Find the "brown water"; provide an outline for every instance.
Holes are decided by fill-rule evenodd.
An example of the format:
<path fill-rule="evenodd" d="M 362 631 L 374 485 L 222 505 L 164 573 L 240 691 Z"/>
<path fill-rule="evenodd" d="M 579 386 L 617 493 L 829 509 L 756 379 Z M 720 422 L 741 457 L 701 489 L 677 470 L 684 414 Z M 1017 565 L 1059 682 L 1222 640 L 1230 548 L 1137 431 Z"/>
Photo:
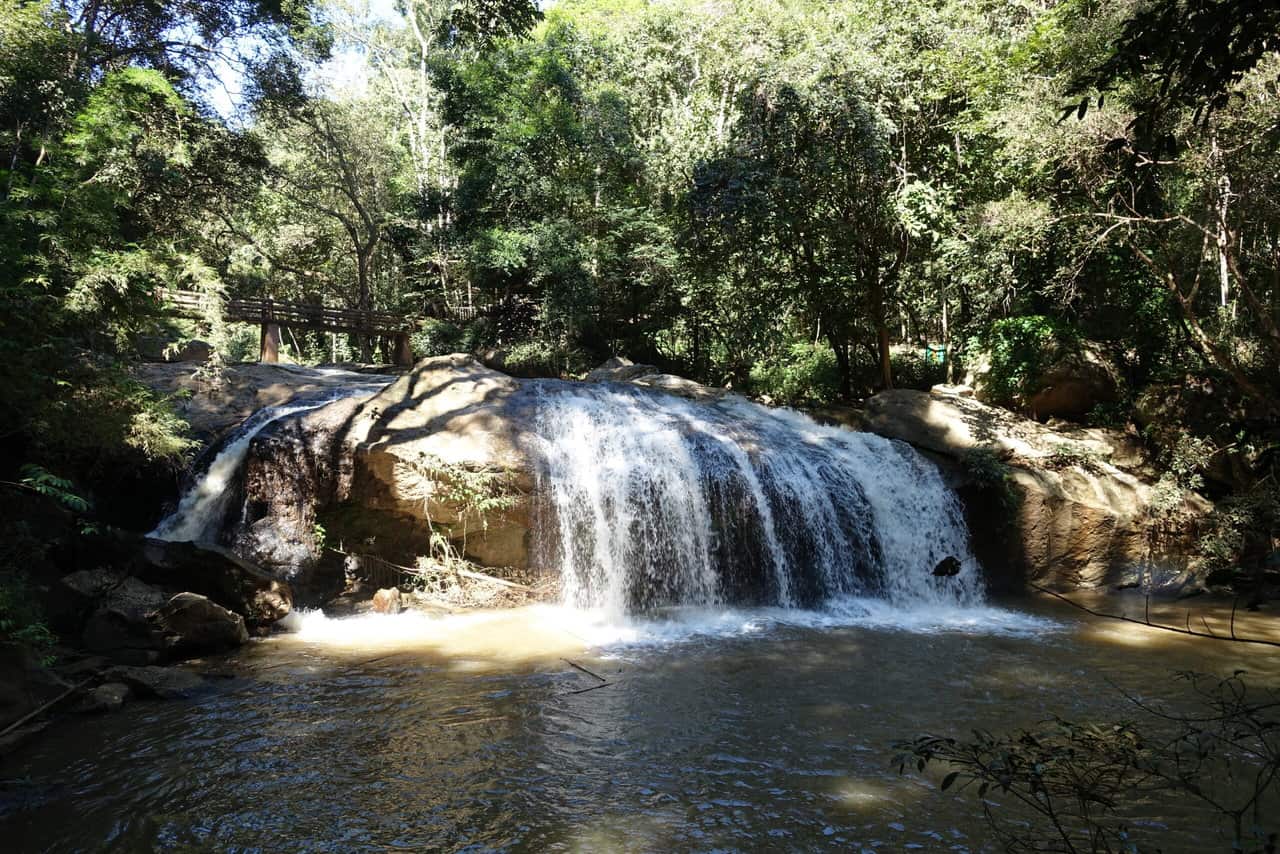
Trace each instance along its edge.
<path fill-rule="evenodd" d="M 993 731 L 1032 723 L 1054 713 L 1077 719 L 1117 719 L 1134 713 L 1119 689 L 1154 698 L 1177 696 L 1169 670 L 1187 668 L 1223 673 L 1243 667 L 1260 683 L 1280 684 L 1280 655 L 1273 649 L 1204 641 L 1093 619 L 1050 603 L 1017 604 L 1055 623 L 984 613 L 960 629 L 885 617 L 847 626 L 823 617 L 776 625 L 767 611 L 683 617 L 682 622 L 599 638 L 562 611 L 535 610 L 427 624 L 425 620 L 380 618 L 306 626 L 303 634 L 263 641 L 211 666 L 232 676 L 212 679 L 208 695 L 185 702 L 137 702 L 116 715 L 66 721 L 2 766 L 0 846 L 9 851 L 343 851 L 462 850 L 647 851 L 721 850 L 994 851 L 978 802 L 969 794 L 940 793 L 934 776 L 898 776 L 890 761 L 892 740 L 920 733 L 963 734 L 976 725 Z M 1202 813 L 1154 805 L 1146 819 L 1166 852 L 1227 851 L 1230 839 Z M 1271 632 L 1267 617 L 1249 617 L 1237 631 Z M 605 687 L 575 694 L 600 683 L 567 659 L 609 680 Z"/>

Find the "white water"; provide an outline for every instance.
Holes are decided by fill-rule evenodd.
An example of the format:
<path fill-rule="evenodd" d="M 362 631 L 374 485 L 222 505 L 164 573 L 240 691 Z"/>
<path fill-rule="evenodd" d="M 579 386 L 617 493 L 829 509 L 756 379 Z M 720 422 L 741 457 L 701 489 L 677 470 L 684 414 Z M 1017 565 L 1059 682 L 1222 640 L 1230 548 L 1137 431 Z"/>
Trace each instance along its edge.
<path fill-rule="evenodd" d="M 547 498 L 535 527 L 534 560 L 560 569 L 567 604 L 615 617 L 675 605 L 707 609 L 730 605 L 812 608 L 857 596 L 897 608 L 933 611 L 977 606 L 983 601 L 983 585 L 958 502 L 933 465 L 904 443 L 819 425 L 797 412 L 765 408 L 735 397 L 707 405 L 622 384 L 531 383 L 537 425 L 528 447 L 539 466 L 539 493 Z M 931 570 L 948 555 L 959 559 L 963 568 L 955 578 L 934 578 Z"/>
<path fill-rule="evenodd" d="M 210 466 L 181 497 L 177 508 L 160 522 L 148 536 L 169 541 L 212 541 L 218 538 L 224 523 L 229 504 L 235 492 L 235 481 L 255 436 L 269 425 L 285 417 L 316 409 L 340 399 L 375 392 L 396 378 L 382 375 L 362 375 L 336 369 L 314 369 L 322 376 L 348 375 L 353 379 L 351 385 L 332 389 L 322 394 L 259 410 L 237 427 L 218 452 Z"/>

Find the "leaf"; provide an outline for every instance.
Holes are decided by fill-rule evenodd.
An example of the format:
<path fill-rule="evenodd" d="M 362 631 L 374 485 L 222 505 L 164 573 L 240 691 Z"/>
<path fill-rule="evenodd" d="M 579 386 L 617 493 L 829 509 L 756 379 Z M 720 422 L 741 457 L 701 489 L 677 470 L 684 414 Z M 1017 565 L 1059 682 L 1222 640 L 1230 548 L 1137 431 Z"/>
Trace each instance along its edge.
<path fill-rule="evenodd" d="M 940 787 L 942 791 L 945 791 L 951 787 L 958 777 L 960 772 L 954 771 L 945 776 Z"/>

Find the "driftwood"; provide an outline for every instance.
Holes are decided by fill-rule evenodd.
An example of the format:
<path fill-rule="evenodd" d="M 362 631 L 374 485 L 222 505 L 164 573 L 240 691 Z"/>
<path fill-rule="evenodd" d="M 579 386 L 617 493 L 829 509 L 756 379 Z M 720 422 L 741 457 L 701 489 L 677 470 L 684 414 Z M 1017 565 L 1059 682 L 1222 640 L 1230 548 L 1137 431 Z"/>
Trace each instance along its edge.
<path fill-rule="evenodd" d="M 599 681 L 600 684 L 566 692 L 567 695 L 576 695 L 596 690 L 613 684 L 605 678 L 583 666 L 567 658 L 562 658 L 567 664 Z"/>
<path fill-rule="evenodd" d="M 1230 633 L 1226 635 L 1214 633 L 1202 616 L 1201 621 L 1205 626 L 1206 632 L 1195 631 L 1190 625 L 1190 611 L 1187 612 L 1185 627 L 1171 626 L 1152 622 L 1149 614 L 1150 596 L 1146 600 L 1146 607 L 1143 620 L 1122 614 L 1113 614 L 1096 610 L 1073 600 L 1062 594 L 1037 584 L 1028 582 L 1029 587 L 1056 598 L 1077 609 L 1097 617 L 1116 620 L 1198 638 L 1213 639 L 1222 641 L 1280 647 L 1280 641 L 1257 638 L 1241 637 L 1235 634 L 1235 623 L 1236 603 L 1233 604 L 1230 622 Z"/>

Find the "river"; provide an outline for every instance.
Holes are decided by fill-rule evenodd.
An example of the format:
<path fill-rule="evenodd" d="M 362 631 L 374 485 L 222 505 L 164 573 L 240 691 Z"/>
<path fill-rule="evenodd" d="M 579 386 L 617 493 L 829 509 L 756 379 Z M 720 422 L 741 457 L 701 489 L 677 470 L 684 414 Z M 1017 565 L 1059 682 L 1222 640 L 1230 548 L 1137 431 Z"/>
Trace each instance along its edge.
<path fill-rule="evenodd" d="M 939 792 L 936 775 L 897 774 L 890 742 L 924 732 L 964 736 L 973 726 L 998 731 L 1059 715 L 1080 721 L 1136 717 L 1125 691 L 1153 701 L 1186 693 L 1171 670 L 1247 671 L 1254 684 L 1280 684 L 1280 657 L 1273 649 L 1201 640 L 1090 617 L 1054 602 L 1020 601 L 1002 606 L 911 613 L 859 602 L 818 613 L 763 609 L 668 612 L 667 617 L 608 624 L 581 612 L 544 606 L 442 618 L 410 614 L 332 619 L 307 614 L 295 631 L 252 644 L 230 657 L 195 664 L 212 675 L 208 694 L 187 701 L 135 702 L 113 716 L 67 720 L 6 762 L 0 828 L 9 851 L 384 851 L 473 850 L 601 851 L 910 850 L 970 852 L 997 850 L 973 792 Z M 1165 852 L 1229 851 L 1224 829 L 1184 802 L 1175 809 L 1156 803 L 1141 817 Z M 1266 619 L 1248 614 L 1236 626 L 1241 633 L 1267 631 Z M 1168 607 L 1156 615 L 1180 623 L 1180 612 Z"/>

